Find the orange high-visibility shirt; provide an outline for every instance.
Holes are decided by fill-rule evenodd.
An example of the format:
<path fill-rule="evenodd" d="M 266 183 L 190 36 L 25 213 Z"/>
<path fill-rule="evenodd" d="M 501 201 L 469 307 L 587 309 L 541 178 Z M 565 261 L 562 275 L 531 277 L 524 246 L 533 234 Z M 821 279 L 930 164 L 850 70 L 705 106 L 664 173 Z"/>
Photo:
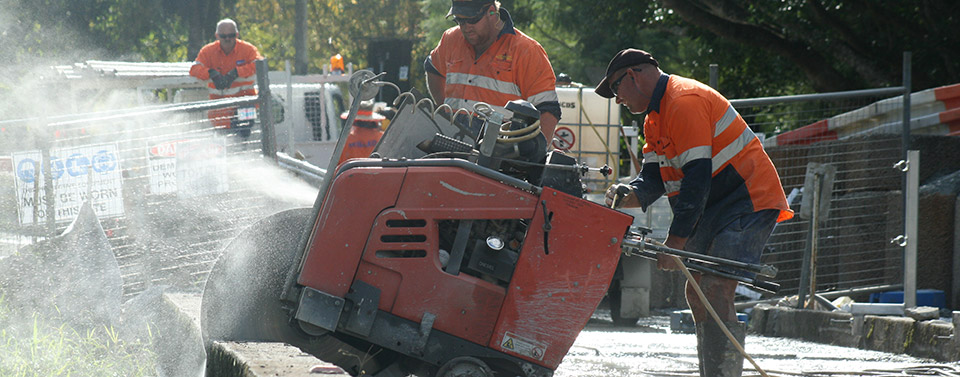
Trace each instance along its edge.
<path fill-rule="evenodd" d="M 210 99 L 218 99 L 228 97 L 238 97 L 258 94 L 254 86 L 256 69 L 254 61 L 263 58 L 259 53 L 256 47 L 247 42 L 237 39 L 235 47 L 230 54 L 225 54 L 221 48 L 219 40 L 205 45 L 200 51 L 190 71 L 190 75 L 202 80 L 210 80 L 209 69 L 216 69 L 222 76 L 236 68 L 239 76 L 232 82 L 231 87 L 221 90 L 217 89 L 212 81 L 207 82 Z M 232 107 L 211 110 L 207 112 L 215 127 L 224 128 L 230 128 L 230 119 L 236 116 L 236 109 Z"/>
<path fill-rule="evenodd" d="M 210 99 L 215 99 L 227 97 L 236 97 L 248 95 L 257 95 L 254 87 L 256 68 L 254 61 L 263 58 L 259 53 L 256 47 L 249 43 L 238 39 L 234 48 L 229 55 L 224 53 L 220 46 L 220 40 L 205 45 L 200 51 L 190 71 L 190 75 L 202 80 L 210 80 L 208 71 L 215 68 L 221 75 L 225 75 L 236 67 L 239 77 L 232 83 L 231 87 L 223 90 L 216 89 L 213 82 L 209 81 L 207 85 L 210 92 Z"/>
<path fill-rule="evenodd" d="M 511 115 L 502 108 L 510 101 L 521 99 L 530 102 L 541 112 L 547 111 L 553 113 L 559 120 L 561 113 L 555 86 L 555 75 L 546 53 L 538 42 L 514 28 L 512 20 L 505 9 L 501 9 L 501 18 L 504 22 L 504 26 L 497 40 L 477 58 L 473 47 L 466 41 L 459 26 L 446 30 L 437 46 L 430 54 L 426 63 L 426 72 L 445 77 L 444 102 L 454 109 L 465 108 L 472 113 L 474 103 L 486 102 L 505 115 Z"/>
<path fill-rule="evenodd" d="M 371 154 L 384 132 L 379 128 L 372 128 L 352 126 L 349 135 L 346 140 L 339 160 L 338 165 L 342 164 L 344 161 L 355 158 L 368 158 Z"/>
<path fill-rule="evenodd" d="M 644 132 L 646 143 L 643 148 L 645 170 L 656 170 L 663 185 L 657 189 L 669 197 L 675 216 L 670 233 L 682 237 L 688 237 L 704 218 L 717 219 L 736 217 L 742 214 L 768 209 L 780 210 L 779 222 L 791 218 L 793 214 L 787 203 L 777 171 L 758 138 L 729 102 L 715 90 L 695 80 L 663 74 L 651 101 L 652 111 L 645 117 Z M 702 176 L 689 176 L 684 172 L 697 164 L 708 167 Z"/>

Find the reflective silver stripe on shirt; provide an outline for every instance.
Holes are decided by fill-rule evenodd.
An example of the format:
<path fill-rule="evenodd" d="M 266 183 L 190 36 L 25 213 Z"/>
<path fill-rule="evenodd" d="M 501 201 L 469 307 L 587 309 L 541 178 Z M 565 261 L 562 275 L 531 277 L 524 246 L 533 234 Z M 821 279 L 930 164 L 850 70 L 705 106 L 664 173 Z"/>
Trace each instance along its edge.
<path fill-rule="evenodd" d="M 753 131 L 748 128 L 744 128 L 744 131 L 732 142 L 713 157 L 712 162 L 712 172 L 715 173 L 726 163 L 740 152 L 753 140 L 757 138 Z"/>
<path fill-rule="evenodd" d="M 653 151 L 642 154 L 644 155 L 643 156 L 643 162 L 644 164 L 649 163 L 659 163 L 660 159 L 660 156 L 658 155 Z"/>
<path fill-rule="evenodd" d="M 215 94 L 225 96 L 235 95 L 239 93 L 244 90 L 253 90 L 255 85 L 251 84 L 249 85 L 245 85 L 234 87 L 229 88 L 222 90 L 217 89 L 208 87 L 208 89 L 211 94 Z"/>
<path fill-rule="evenodd" d="M 489 77 L 478 75 L 473 75 L 465 73 L 448 73 L 446 77 L 446 83 L 464 85 L 477 87 L 494 91 L 508 95 L 519 96 L 521 95 L 519 88 L 515 83 L 497 80 Z"/>
<path fill-rule="evenodd" d="M 688 163 L 694 160 L 704 158 L 708 159 L 711 158 L 712 150 L 712 146 L 698 146 L 687 150 L 672 159 L 667 159 L 667 163 L 671 166 L 679 169 Z"/>
<path fill-rule="evenodd" d="M 664 181 L 665 193 L 668 195 L 679 191 L 681 186 L 681 180 L 670 180 L 668 181 Z"/>
<path fill-rule="evenodd" d="M 729 105 L 727 110 L 723 116 L 715 124 L 715 130 L 714 137 L 718 136 L 728 128 L 737 118 L 738 114 L 731 104 Z"/>
<path fill-rule="evenodd" d="M 527 98 L 526 101 L 527 101 L 535 105 L 547 102 L 558 102 L 558 96 L 555 90 L 549 90 L 534 95 Z"/>

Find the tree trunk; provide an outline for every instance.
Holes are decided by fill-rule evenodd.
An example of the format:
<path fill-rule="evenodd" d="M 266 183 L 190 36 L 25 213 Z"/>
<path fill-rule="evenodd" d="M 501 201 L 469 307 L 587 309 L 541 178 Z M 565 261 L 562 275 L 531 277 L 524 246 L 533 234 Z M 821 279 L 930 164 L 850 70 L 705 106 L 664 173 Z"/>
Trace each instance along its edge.
<path fill-rule="evenodd" d="M 201 48 L 206 44 L 211 42 L 216 31 L 216 23 L 219 21 L 220 15 L 221 0 L 197 0 L 188 2 L 186 7 L 182 8 L 184 12 L 181 16 L 187 21 L 188 29 L 188 46 L 187 56 L 189 61 L 195 60 Z"/>
<path fill-rule="evenodd" d="M 295 7 L 295 32 L 294 36 L 295 58 L 295 73 L 301 75 L 307 74 L 308 62 L 306 36 L 306 28 L 307 4 L 306 0 L 296 0 Z"/>

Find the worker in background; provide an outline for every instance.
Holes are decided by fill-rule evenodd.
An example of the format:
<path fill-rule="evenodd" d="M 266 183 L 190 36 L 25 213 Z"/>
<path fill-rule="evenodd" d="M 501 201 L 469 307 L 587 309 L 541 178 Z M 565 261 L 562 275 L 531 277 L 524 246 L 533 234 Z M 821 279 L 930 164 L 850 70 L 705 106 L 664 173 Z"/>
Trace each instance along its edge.
<path fill-rule="evenodd" d="M 343 58 L 340 54 L 336 54 L 330 58 L 330 68 L 332 73 L 337 74 L 343 74 L 345 70 Z"/>
<path fill-rule="evenodd" d="M 502 108 L 511 100 L 525 100 L 533 104 L 541 112 L 540 127 L 549 144 L 561 115 L 561 111 L 554 83 L 555 79 L 553 69 L 544 50 L 538 42 L 514 28 L 512 19 L 506 9 L 502 8 L 499 1 L 485 0 L 452 0 L 452 5 L 446 17 L 454 16 L 453 20 L 457 25 L 445 31 L 439 43 L 425 60 L 426 78 L 430 94 L 436 103 L 446 103 L 454 109 L 465 108 L 472 112 L 474 103 L 486 102 L 505 115 L 511 115 Z"/>
<path fill-rule="evenodd" d="M 215 36 L 217 40 L 202 47 L 190 71 L 190 75 L 207 82 L 210 99 L 256 95 L 257 93 L 254 87 L 256 70 L 255 60 L 263 59 L 256 47 L 249 43 L 239 39 L 239 33 L 236 23 L 230 19 L 223 19 L 217 23 Z M 243 136 L 249 135 L 251 121 L 238 120 L 236 107 L 211 110 L 207 114 L 216 128 L 240 128 L 239 133 Z"/>
<path fill-rule="evenodd" d="M 348 159 L 357 158 L 367 158 L 370 156 L 383 134 L 381 124 L 385 117 L 373 111 L 374 104 L 373 101 L 362 101 L 356 115 L 349 134 L 344 144 L 344 148 L 338 162 L 338 166 Z M 344 112 L 340 118 L 345 120 L 348 116 L 348 112 Z"/>
<path fill-rule="evenodd" d="M 609 62 L 604 78 L 597 84 L 596 93 L 605 98 L 614 98 L 635 114 L 645 114 L 644 133 L 646 142 L 643 148 L 644 160 L 640 174 L 627 185 L 629 194 L 617 200 L 618 207 L 647 207 L 666 193 L 674 215 L 665 246 L 750 263 L 759 263 L 762 250 L 776 223 L 792 218 L 776 169 L 757 138 L 726 98 L 708 86 L 691 79 L 663 73 L 654 57 L 647 52 L 635 49 L 624 49 Z M 723 323 L 715 322 L 688 282 L 685 293 L 695 321 L 701 376 L 714 377 L 741 376 L 743 357 L 723 333 L 720 325 L 727 327 L 742 345 L 745 335 L 745 325 L 737 320 L 733 297 L 738 281 L 707 274 L 697 274 L 696 278 L 708 302 L 718 313 Z M 664 270 L 682 269 L 669 256 L 659 255 L 658 267 Z M 613 204 L 619 184 L 610 187 L 605 194 L 607 206 Z"/>

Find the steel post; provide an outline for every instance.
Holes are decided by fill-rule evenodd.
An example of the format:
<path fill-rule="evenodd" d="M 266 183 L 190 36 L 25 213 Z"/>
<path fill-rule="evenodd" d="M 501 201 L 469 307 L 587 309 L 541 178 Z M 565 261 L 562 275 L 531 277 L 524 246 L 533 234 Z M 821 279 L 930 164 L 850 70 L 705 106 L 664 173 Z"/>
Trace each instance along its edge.
<path fill-rule="evenodd" d="M 904 249 L 904 308 L 916 307 L 917 269 L 918 219 L 919 177 L 920 158 L 918 150 L 910 150 L 907 154 L 907 174 L 906 201 L 904 209 L 904 227 L 906 239 L 906 245 Z"/>
<path fill-rule="evenodd" d="M 266 59 L 262 59 L 255 62 L 256 66 L 258 91 L 258 101 L 260 105 L 260 115 L 261 133 L 262 153 L 271 161 L 276 163 L 276 153 L 277 149 L 276 142 L 276 136 L 273 122 L 274 122 L 272 107 L 272 98 L 269 85 L 269 69 Z"/>

